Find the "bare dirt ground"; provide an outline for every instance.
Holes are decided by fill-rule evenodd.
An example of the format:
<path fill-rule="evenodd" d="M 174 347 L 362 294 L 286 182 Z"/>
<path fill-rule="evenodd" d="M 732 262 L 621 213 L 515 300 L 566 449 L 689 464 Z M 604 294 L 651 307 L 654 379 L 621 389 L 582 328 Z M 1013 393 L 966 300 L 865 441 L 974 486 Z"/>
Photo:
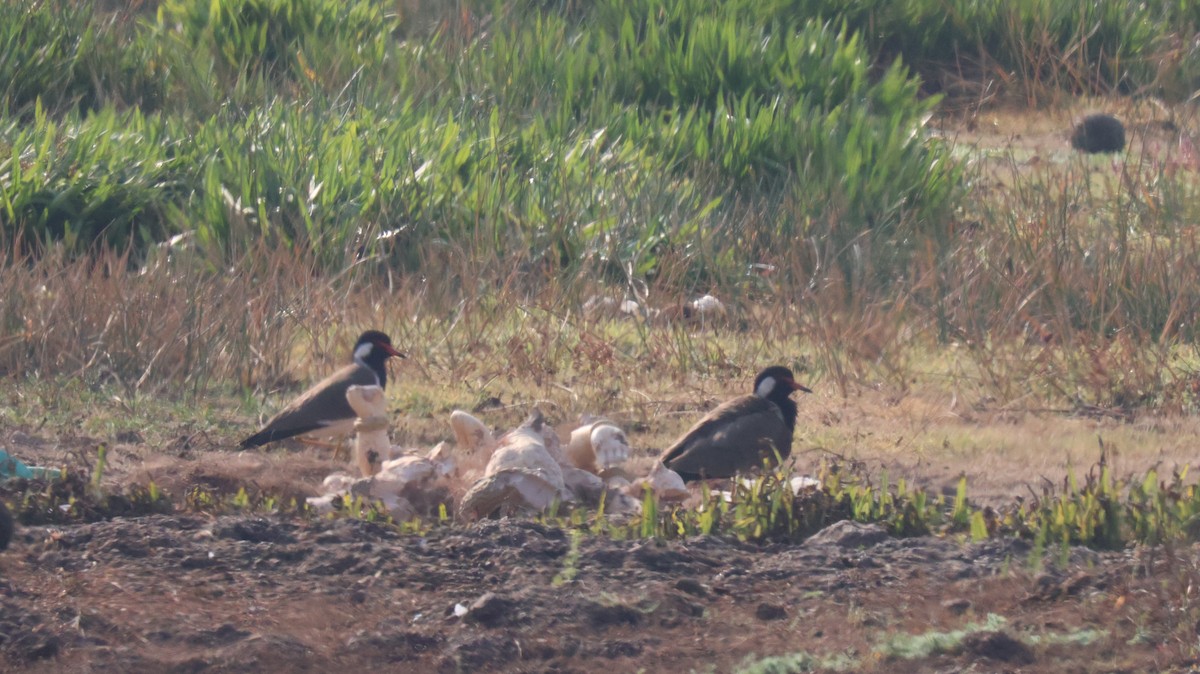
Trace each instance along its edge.
<path fill-rule="evenodd" d="M 24 526 L 0 558 L 0 671 L 65 672 L 325 671 L 342 666 L 406 672 L 774 672 L 807 671 L 948 672 L 1195 672 L 1200 558 L 1197 549 L 1035 552 L 1027 540 L 1002 540 L 976 544 L 953 538 L 890 539 L 881 529 L 842 522 L 801 544 L 756 546 L 713 537 L 670 542 L 608 540 L 525 521 L 495 521 L 435 528 L 422 537 L 373 522 L 250 515 L 210 516 L 181 511 L 174 514 L 119 517 L 87 524 Z M 966 472 L 983 498 L 997 498 L 1045 475 L 1058 480 L 1068 464 L 1085 465 L 1097 434 L 1143 449 L 1125 465 L 1140 469 L 1177 452 L 1179 427 L 1054 418 L 937 419 L 915 400 L 891 407 L 825 398 L 808 400 L 797 450 L 831 444 L 820 434 L 874 434 L 871 442 L 838 445 L 848 454 L 935 488 Z M 176 496 L 195 486 L 230 495 L 243 487 L 304 495 L 333 465 L 317 451 L 234 453 L 218 442 L 182 436 L 164 449 L 127 434 L 112 440 L 105 482 L 113 487 L 153 481 Z M 9 428 L 0 442 L 24 460 L 58 465 L 95 447 L 101 439 Z M 1038 452 L 1024 447 L 1029 437 L 1062 450 L 1054 461 L 1021 470 Z M 996 451 L 962 445 L 968 436 Z"/>
<path fill-rule="evenodd" d="M 855 671 L 1117 672 L 1188 671 L 1195 663 L 1185 652 L 1196 634 L 1172 634 L 1165 584 L 1194 560 L 1194 551 L 1154 562 L 1131 554 L 1075 550 L 1063 567 L 1031 573 L 1029 544 L 1014 539 L 973 545 L 933 538 L 894 540 L 873 527 L 844 523 L 799 546 L 749 547 L 713 537 L 668 543 L 583 539 L 576 546 L 564 531 L 522 521 L 487 522 L 426 537 L 403 536 L 384 526 L 353 520 L 305 522 L 237 516 L 210 518 L 171 515 L 115 520 L 62 528 L 27 527 L 0 561 L 0 661 L 8 671 L 73 672 L 167 672 L 322 671 L 346 667 L 419 672 L 734 671 L 767 656 L 805 652 Z M 926 653 L 896 635 L 969 632 Z"/>

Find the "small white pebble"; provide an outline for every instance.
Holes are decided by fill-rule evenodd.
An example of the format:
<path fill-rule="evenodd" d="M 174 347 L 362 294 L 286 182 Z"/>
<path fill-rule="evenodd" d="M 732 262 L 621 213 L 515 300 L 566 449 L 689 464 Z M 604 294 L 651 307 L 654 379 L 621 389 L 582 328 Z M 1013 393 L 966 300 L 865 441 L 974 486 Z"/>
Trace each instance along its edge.
<path fill-rule="evenodd" d="M 724 307 L 720 300 L 710 294 L 706 294 L 696 299 L 691 303 L 694 309 L 701 314 L 724 311 Z"/>

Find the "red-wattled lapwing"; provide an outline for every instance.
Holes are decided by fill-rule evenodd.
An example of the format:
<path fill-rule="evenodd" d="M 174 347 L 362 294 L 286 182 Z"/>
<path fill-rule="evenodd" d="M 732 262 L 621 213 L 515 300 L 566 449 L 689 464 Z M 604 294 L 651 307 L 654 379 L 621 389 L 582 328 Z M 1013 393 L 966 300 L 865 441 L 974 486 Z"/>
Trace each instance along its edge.
<path fill-rule="evenodd" d="M 758 373 L 754 383 L 754 392 L 725 402 L 705 416 L 662 454 L 661 461 L 686 481 L 731 477 L 736 473 L 762 467 L 765 461 L 771 464 L 790 455 L 797 410 L 796 403 L 788 397 L 795 391 L 812 392 L 808 388 L 795 382 L 792 372 L 787 367 L 771 366 Z"/>
<path fill-rule="evenodd" d="M 404 358 L 404 354 L 394 348 L 389 337 L 382 332 L 371 330 L 360 334 L 353 352 L 353 362 L 335 372 L 308 390 L 273 417 L 259 432 L 242 441 L 242 448 L 250 448 L 295 436 L 316 439 L 323 439 L 348 436 L 352 433 L 356 415 L 346 399 L 347 389 L 353 385 L 386 387 L 386 360 L 394 356 Z"/>

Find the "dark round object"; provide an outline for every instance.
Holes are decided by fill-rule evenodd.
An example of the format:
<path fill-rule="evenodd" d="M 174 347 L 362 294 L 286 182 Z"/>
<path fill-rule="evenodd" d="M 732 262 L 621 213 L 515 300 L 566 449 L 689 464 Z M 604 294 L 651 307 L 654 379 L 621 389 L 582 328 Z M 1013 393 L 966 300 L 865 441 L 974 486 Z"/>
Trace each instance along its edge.
<path fill-rule="evenodd" d="M 0 501 L 0 551 L 7 549 L 14 532 L 14 522 L 11 514 L 4 504 Z"/>
<path fill-rule="evenodd" d="M 1112 115 L 1104 114 L 1093 114 L 1085 117 L 1074 127 L 1070 142 L 1074 148 L 1085 153 L 1113 153 L 1122 151 L 1125 146 L 1125 128 L 1121 121 Z"/>

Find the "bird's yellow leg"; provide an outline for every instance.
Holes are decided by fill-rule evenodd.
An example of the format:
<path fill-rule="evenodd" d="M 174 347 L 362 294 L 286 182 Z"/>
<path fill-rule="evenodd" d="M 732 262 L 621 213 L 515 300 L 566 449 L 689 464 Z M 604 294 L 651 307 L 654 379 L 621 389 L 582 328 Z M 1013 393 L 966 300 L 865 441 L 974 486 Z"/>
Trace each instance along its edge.
<path fill-rule="evenodd" d="M 334 460 L 350 461 L 350 446 L 343 437 L 337 440 L 324 440 L 306 436 L 302 436 L 297 439 L 307 445 L 321 448 L 332 449 Z"/>

